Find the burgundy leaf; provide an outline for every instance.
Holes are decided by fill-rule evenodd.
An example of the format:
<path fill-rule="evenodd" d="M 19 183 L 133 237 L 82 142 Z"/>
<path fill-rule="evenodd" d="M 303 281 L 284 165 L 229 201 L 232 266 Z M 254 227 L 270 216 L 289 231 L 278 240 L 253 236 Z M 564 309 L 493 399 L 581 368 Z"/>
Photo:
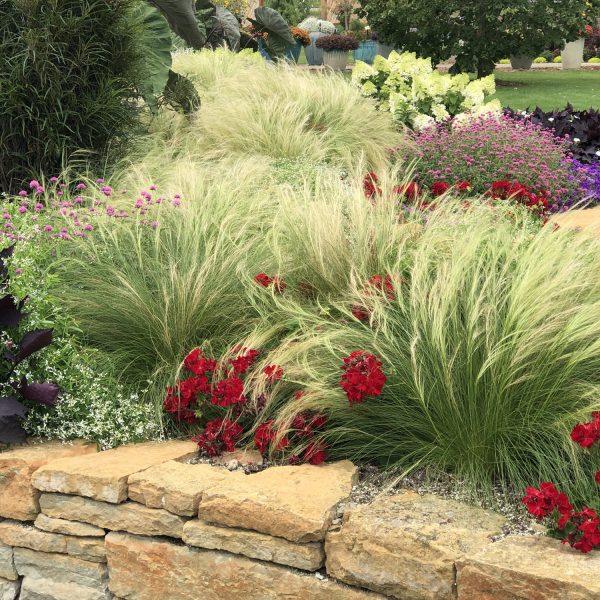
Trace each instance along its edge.
<path fill-rule="evenodd" d="M 9 444 L 21 444 L 27 441 L 27 435 L 21 424 L 22 421 L 20 417 L 14 416 L 8 416 L 6 417 L 0 417 L 0 443 Z"/>
<path fill-rule="evenodd" d="M 6 264 L 6 260 L 12 256 L 14 252 L 15 244 L 14 244 L 0 251 L 0 279 L 5 280 L 8 274 L 8 269 Z"/>
<path fill-rule="evenodd" d="M 7 396 L 3 397 L 0 397 L 0 418 L 7 417 L 17 416 L 23 418 L 25 418 L 26 408 L 16 397 L 12 396 Z"/>
<path fill-rule="evenodd" d="M 34 353 L 48 346 L 52 341 L 52 332 L 51 328 L 46 330 L 34 330 L 26 333 L 21 340 L 19 344 L 19 350 L 16 356 L 17 362 L 20 362 Z"/>
<path fill-rule="evenodd" d="M 22 381 L 19 391 L 23 398 L 30 401 L 50 406 L 54 406 L 56 403 L 61 389 L 54 383 L 36 383 L 28 384 Z"/>
<path fill-rule="evenodd" d="M 17 303 L 11 295 L 7 295 L 0 299 L 0 325 L 6 327 L 16 327 L 26 315 L 22 312 L 23 300 Z"/>

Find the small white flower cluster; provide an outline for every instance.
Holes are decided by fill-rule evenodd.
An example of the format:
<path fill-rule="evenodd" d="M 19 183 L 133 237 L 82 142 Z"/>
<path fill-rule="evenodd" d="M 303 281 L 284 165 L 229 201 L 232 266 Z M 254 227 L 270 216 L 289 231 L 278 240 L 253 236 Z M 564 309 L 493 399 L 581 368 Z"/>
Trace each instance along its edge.
<path fill-rule="evenodd" d="M 484 112 L 499 112 L 502 108 L 497 100 L 485 103 L 486 97 L 495 93 L 495 81 L 493 75 L 472 81 L 467 74 L 451 75 L 441 73 L 434 69 L 430 59 L 417 58 L 415 53 L 398 53 L 393 51 L 387 59 L 377 55 L 372 66 L 358 60 L 352 74 L 352 82 L 358 86 L 363 94 L 378 99 L 381 110 L 390 110 L 396 121 L 417 129 L 421 129 L 434 123 L 443 121 L 460 114 L 480 114 Z"/>

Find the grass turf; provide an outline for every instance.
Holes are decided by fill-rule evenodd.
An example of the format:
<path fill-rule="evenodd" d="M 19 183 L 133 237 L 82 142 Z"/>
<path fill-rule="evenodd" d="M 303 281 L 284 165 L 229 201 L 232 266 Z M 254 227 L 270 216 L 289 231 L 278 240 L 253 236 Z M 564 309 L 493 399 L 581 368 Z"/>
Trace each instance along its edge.
<path fill-rule="evenodd" d="M 571 103 L 576 109 L 600 108 L 600 71 L 518 71 L 512 72 L 496 71 L 497 93 L 495 97 L 499 98 L 503 106 L 509 106 L 515 109 L 525 109 L 539 106 L 545 110 L 564 107 L 567 103 Z"/>

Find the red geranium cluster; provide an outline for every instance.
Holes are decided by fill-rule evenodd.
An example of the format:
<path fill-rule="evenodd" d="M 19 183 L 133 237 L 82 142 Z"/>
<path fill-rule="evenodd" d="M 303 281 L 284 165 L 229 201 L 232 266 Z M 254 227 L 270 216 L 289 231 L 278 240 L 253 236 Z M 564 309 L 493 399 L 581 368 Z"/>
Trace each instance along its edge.
<path fill-rule="evenodd" d="M 192 438 L 198 445 L 200 449 L 210 457 L 219 456 L 223 451 L 231 452 L 235 451 L 236 443 L 244 432 L 243 427 L 236 422 L 227 419 L 217 418 L 207 423 L 203 432 L 197 436 Z"/>
<path fill-rule="evenodd" d="M 562 543 L 567 544 L 581 552 L 586 553 L 600 546 L 600 521 L 595 509 L 584 506 L 580 511 L 574 511 L 567 495 L 558 491 L 553 483 L 543 482 L 538 489 L 531 487 L 526 488 L 526 495 L 522 500 L 527 507 L 529 513 L 539 519 L 550 517 L 555 523 L 556 528 L 563 533 Z M 589 449 L 600 439 L 600 412 L 593 412 L 591 422 L 576 424 L 571 433 L 571 439 L 584 448 Z M 594 478 L 596 483 L 600 485 L 600 471 L 596 471 Z"/>
<path fill-rule="evenodd" d="M 562 542 L 584 553 L 588 553 L 595 548 L 600 547 L 600 522 L 596 510 L 584 506 L 580 511 L 574 511 L 572 506 L 566 494 L 559 492 L 551 482 L 543 482 L 539 489 L 528 487 L 523 501 L 532 515 L 539 519 L 550 517 L 555 521 L 556 527 L 559 531 L 564 532 L 564 536 Z"/>
<path fill-rule="evenodd" d="M 392 277 L 388 274 L 383 277 L 377 274 L 369 278 L 366 283 L 363 290 L 367 295 L 374 289 L 384 292 L 386 297 L 389 301 L 393 301 L 396 297 L 394 285 Z M 359 305 L 354 305 L 352 308 L 352 315 L 359 320 L 364 321 L 368 319 L 370 314 L 368 309 Z"/>
<path fill-rule="evenodd" d="M 320 437 L 320 431 L 328 422 L 324 415 L 311 415 L 306 411 L 295 416 L 291 423 L 288 431 L 283 436 L 279 436 L 272 420 L 261 423 L 256 429 L 254 439 L 255 447 L 264 455 L 275 440 L 279 437 L 275 450 L 281 451 L 291 446 L 306 444 L 303 450 L 288 457 L 288 463 L 293 464 L 298 464 L 302 462 L 308 462 L 312 464 L 319 464 L 327 460 L 326 445 Z"/>
<path fill-rule="evenodd" d="M 344 373 L 340 381 L 340 385 L 345 392 L 350 404 L 361 403 L 370 397 L 379 396 L 386 381 L 386 377 L 381 369 L 382 363 L 372 354 L 363 350 L 353 351 L 349 356 L 344 357 L 342 369 Z"/>
<path fill-rule="evenodd" d="M 282 379 L 283 375 L 283 370 L 281 366 L 275 365 L 267 365 L 263 370 L 263 372 L 266 376 L 269 382 L 274 383 L 274 382 Z"/>
<path fill-rule="evenodd" d="M 536 209 L 543 213 L 547 210 L 549 205 L 548 200 L 548 191 L 541 191 L 538 193 L 534 193 L 531 188 L 518 182 L 513 182 L 506 180 L 498 180 L 493 182 L 489 191 L 489 195 L 495 199 L 514 200 L 522 204 L 531 209 Z"/>
<path fill-rule="evenodd" d="M 382 189 L 378 185 L 379 180 L 377 175 L 373 172 L 369 172 L 364 176 L 363 181 L 363 190 L 366 197 L 370 199 L 377 195 L 381 195 Z"/>
<path fill-rule="evenodd" d="M 439 196 L 451 190 L 455 190 L 459 192 L 466 192 L 470 191 L 471 187 L 471 183 L 468 181 L 459 181 L 451 185 L 444 181 L 435 181 L 431 186 L 431 191 L 434 196 Z"/>
<path fill-rule="evenodd" d="M 600 412 L 594 412 L 592 415 L 592 421 L 585 423 L 578 423 L 571 432 L 571 439 L 583 448 L 591 448 L 596 442 L 600 442 Z"/>
<path fill-rule="evenodd" d="M 264 273 L 260 273 L 254 277 L 255 282 L 265 288 L 272 286 L 277 293 L 283 293 L 287 286 L 283 279 L 279 276 L 275 276 L 271 277 Z"/>

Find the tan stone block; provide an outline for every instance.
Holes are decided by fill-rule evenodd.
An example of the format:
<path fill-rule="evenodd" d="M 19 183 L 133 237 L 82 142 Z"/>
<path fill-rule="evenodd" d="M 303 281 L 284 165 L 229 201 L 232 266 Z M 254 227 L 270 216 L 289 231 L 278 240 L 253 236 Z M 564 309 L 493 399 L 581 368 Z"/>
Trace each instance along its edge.
<path fill-rule="evenodd" d="M 505 520 L 497 514 L 451 500 L 429 495 L 420 496 L 413 491 L 382 498 L 369 505 L 360 506 L 347 511 L 340 531 L 328 533 L 325 545 L 327 573 L 346 583 L 367 588 L 403 600 L 449 600 L 453 598 L 455 585 L 454 562 L 466 553 L 476 551 L 490 544 L 490 537 L 499 532 Z"/>
<path fill-rule="evenodd" d="M 58 494 L 42 494 L 40 498 L 40 504 L 42 512 L 51 517 L 72 520 L 79 520 L 105 529 L 117 531 L 125 531 L 142 535 L 158 535 L 181 538 L 186 519 L 161 509 L 154 509 L 132 502 L 117 505 L 93 500 L 88 498 Z"/>
<path fill-rule="evenodd" d="M 13 553 L 13 549 L 11 546 L 0 543 L 0 579 L 17 580 L 18 575 L 14 567 Z"/>
<path fill-rule="evenodd" d="M 600 600 L 600 553 L 595 552 L 585 555 L 562 544 L 556 539 L 538 536 L 507 537 L 487 547 L 478 553 L 467 555 L 457 561 L 457 583 L 459 600 Z"/>
<path fill-rule="evenodd" d="M 74 494 L 108 502 L 119 503 L 127 499 L 127 480 L 130 475 L 167 461 L 175 459 L 184 459 L 197 453 L 197 445 L 190 441 L 169 441 L 167 442 L 150 442 L 138 444 L 130 444 L 88 456 L 69 458 L 56 461 L 37 470 L 32 477 L 33 486 L 42 491 Z"/>
<path fill-rule="evenodd" d="M 9 580 L 0 578 L 0 600 L 15 600 L 19 597 L 20 585 L 20 581 L 13 580 Z"/>
<path fill-rule="evenodd" d="M 46 442 L 20 446 L 10 450 L 0 452 L 0 516 L 25 521 L 30 521 L 34 520 L 39 511 L 39 491 L 34 488 L 31 482 L 32 474 L 40 467 L 54 460 L 66 457 L 97 453 L 96 445 L 80 441 L 66 443 L 56 442 Z"/>
<path fill-rule="evenodd" d="M 253 450 L 236 450 L 233 452 L 225 452 L 219 456 L 215 457 L 212 461 L 214 465 L 221 465 L 223 466 L 228 465 L 233 461 L 237 462 L 240 465 L 251 465 L 249 464 L 260 465 L 263 463 L 263 458 L 259 451 Z"/>
<path fill-rule="evenodd" d="M 90 524 L 69 520 L 52 518 L 40 512 L 33 524 L 40 530 L 67 535 L 82 537 L 104 537 L 106 531 L 99 527 Z"/>
<path fill-rule="evenodd" d="M 163 508 L 175 514 L 186 516 L 193 516 L 197 514 L 200 501 L 205 490 L 219 485 L 224 482 L 226 478 L 235 476 L 227 470 L 206 464 L 185 464 L 174 461 L 170 461 L 130 476 L 128 480 L 128 490 L 130 499 L 153 508 Z M 239 473 L 240 478 L 245 476 Z"/>
<path fill-rule="evenodd" d="M 10 546 L 27 548 L 42 552 L 49 552 L 69 554 L 84 560 L 104 562 L 105 558 L 104 540 L 97 538 L 85 538 L 46 532 L 20 522 L 7 520 L 0 523 L 0 541 Z"/>
<path fill-rule="evenodd" d="M 204 521 L 228 526 L 245 528 L 280 537 L 297 542 L 318 541 L 322 540 L 333 518 L 337 504 L 347 498 L 357 477 L 357 469 L 349 460 L 318 466 L 308 465 L 273 467 L 255 474 L 229 478 L 220 486 L 206 490 L 201 501 L 199 516 Z"/>
<path fill-rule="evenodd" d="M 19 575 L 36 579 L 47 579 L 59 583 L 66 583 L 94 589 L 101 592 L 106 589 L 108 574 L 106 565 L 101 563 L 87 561 L 63 554 L 39 552 L 24 548 L 15 548 L 14 554 L 15 566 Z"/>
<path fill-rule="evenodd" d="M 230 552 L 261 560 L 290 566 L 309 571 L 316 571 L 323 565 L 324 557 L 323 544 L 312 542 L 301 544 L 295 543 L 284 539 L 248 530 L 211 525 L 198 520 L 192 520 L 184 525 L 183 540 L 186 544 L 197 547 Z"/>
<path fill-rule="evenodd" d="M 26 577 L 23 580 L 19 600 L 108 600 L 109 596 L 107 592 L 100 590 L 65 582 L 57 582 L 47 579 L 41 579 Z"/>
<path fill-rule="evenodd" d="M 382 596 L 353 588 L 328 580 L 322 581 L 312 574 L 304 574 L 274 565 L 223 552 L 195 549 L 161 540 L 110 532 L 106 539 L 111 592 L 117 596 L 131 600 L 224 600 L 320 600 L 384 600 Z"/>

